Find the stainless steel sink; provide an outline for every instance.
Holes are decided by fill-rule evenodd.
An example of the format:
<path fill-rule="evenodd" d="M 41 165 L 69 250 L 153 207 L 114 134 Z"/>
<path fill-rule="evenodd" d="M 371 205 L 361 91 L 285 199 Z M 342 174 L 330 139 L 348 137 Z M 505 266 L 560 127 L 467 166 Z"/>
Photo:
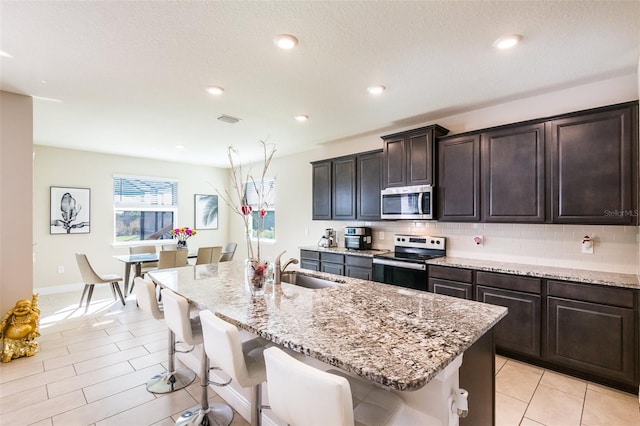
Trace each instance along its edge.
<path fill-rule="evenodd" d="M 346 282 L 344 281 L 334 281 L 312 276 L 300 274 L 296 272 L 287 272 L 282 274 L 281 279 L 282 282 L 291 284 L 311 289 L 321 289 L 335 286 Z"/>

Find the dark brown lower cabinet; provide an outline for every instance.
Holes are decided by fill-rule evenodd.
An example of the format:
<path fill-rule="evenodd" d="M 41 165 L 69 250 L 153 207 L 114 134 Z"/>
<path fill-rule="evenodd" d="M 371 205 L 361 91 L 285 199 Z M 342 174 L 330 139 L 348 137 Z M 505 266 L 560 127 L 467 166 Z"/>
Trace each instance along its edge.
<path fill-rule="evenodd" d="M 320 271 L 320 253 L 316 251 L 308 250 L 300 250 L 300 267 L 306 269 L 316 271 Z"/>
<path fill-rule="evenodd" d="M 492 328 L 464 352 L 462 365 L 459 370 L 459 386 L 469 392 L 468 405 L 469 413 L 466 418 L 460 418 L 459 426 L 495 425 L 495 355 Z"/>
<path fill-rule="evenodd" d="M 473 292 L 477 301 L 508 307 L 508 314 L 494 328 L 495 350 L 504 355 L 631 392 L 637 392 L 640 380 L 640 318 L 638 311 L 640 294 L 636 289 L 555 280 L 434 265 L 430 265 L 428 291 L 456 297 L 469 298 L 469 292 Z"/>
<path fill-rule="evenodd" d="M 508 307 L 508 313 L 495 328 L 495 340 L 496 346 L 504 349 L 537 357 L 541 357 L 541 299 L 540 295 L 483 286 L 477 286 L 477 300 L 486 303 Z"/>
<path fill-rule="evenodd" d="M 473 300 L 473 284 L 445 280 L 438 278 L 430 278 L 428 284 L 428 291 L 439 294 L 471 300 Z"/>
<path fill-rule="evenodd" d="M 344 275 L 344 262 L 345 256 L 342 254 L 336 253 L 320 252 L 320 271 L 338 275 Z"/>
<path fill-rule="evenodd" d="M 345 275 L 349 277 L 367 280 L 372 280 L 372 257 L 365 257 L 361 256 L 347 255 L 345 258 Z"/>
<path fill-rule="evenodd" d="M 634 311 L 631 309 L 552 297 L 548 297 L 548 360 L 554 363 L 603 377 L 635 385 L 634 376 Z"/>

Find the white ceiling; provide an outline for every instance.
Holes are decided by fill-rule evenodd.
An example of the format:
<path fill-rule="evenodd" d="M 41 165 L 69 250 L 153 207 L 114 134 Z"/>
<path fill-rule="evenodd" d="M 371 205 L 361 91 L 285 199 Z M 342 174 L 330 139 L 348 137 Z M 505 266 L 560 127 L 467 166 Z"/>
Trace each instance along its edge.
<path fill-rule="evenodd" d="M 377 137 L 390 128 L 434 121 L 438 118 L 509 100 L 622 75 L 637 73 L 640 39 L 640 1 L 467 1 L 325 1 L 214 1 L 37 1 L 0 1 L 0 48 L 14 57 L 0 59 L 1 90 L 59 100 L 63 102 L 34 99 L 34 144 L 190 162 L 227 167 L 226 146 L 235 145 L 245 160 L 256 159 L 257 140 L 266 138 L 277 145 L 280 156 L 312 148 L 320 144 L 364 134 Z M 496 51 L 491 45 L 500 34 L 522 33 L 524 42 L 512 52 Z M 301 41 L 296 49 L 282 52 L 273 45 L 273 37 L 280 33 L 292 33 Z M 389 90 L 376 98 L 365 91 L 370 84 L 384 84 Z M 212 84 L 226 88 L 221 97 L 210 96 L 204 89 Z M 215 120 L 222 113 L 243 119 L 232 125 Z M 298 113 L 311 116 L 305 124 L 293 120 Z M 178 152 L 176 144 L 186 147 Z"/>

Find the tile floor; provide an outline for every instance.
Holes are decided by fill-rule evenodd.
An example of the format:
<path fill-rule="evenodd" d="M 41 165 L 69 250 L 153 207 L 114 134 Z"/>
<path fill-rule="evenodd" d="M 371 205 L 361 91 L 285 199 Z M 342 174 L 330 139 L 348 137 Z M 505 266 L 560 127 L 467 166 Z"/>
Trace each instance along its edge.
<path fill-rule="evenodd" d="M 40 353 L 32 358 L 21 358 L 0 366 L 0 426 L 32 425 L 45 426 L 108 425 L 142 425 L 171 426 L 181 412 L 198 404 L 199 381 L 182 390 L 168 395 L 154 395 L 147 392 L 144 385 L 149 377 L 166 368 L 166 330 L 163 324 L 137 309 L 133 295 L 128 297 L 126 306 L 113 302 L 109 288 L 96 289 L 88 314 L 76 308 L 80 292 L 40 296 L 41 322 Z M 496 387 L 497 425 L 547 426 L 594 426 L 598 425 L 615 426 L 640 425 L 640 412 L 636 396 L 504 358 L 500 357 L 496 359 Z M 232 426 L 248 425 L 236 412 Z M 212 392 L 212 402 L 220 398 Z"/>

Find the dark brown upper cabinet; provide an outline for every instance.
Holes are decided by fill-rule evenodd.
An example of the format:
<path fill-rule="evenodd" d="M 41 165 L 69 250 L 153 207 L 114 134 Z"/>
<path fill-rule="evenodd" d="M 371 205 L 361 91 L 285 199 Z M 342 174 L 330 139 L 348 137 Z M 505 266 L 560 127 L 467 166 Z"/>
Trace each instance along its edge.
<path fill-rule="evenodd" d="M 539 123 L 486 132 L 481 135 L 482 203 L 482 215 L 485 222 L 544 222 L 546 218 L 545 187 L 545 152 L 544 123 Z"/>
<path fill-rule="evenodd" d="M 479 133 L 449 138 L 438 142 L 438 157 L 439 161 L 437 190 L 435 196 L 438 209 L 438 219 L 445 221 L 480 221 L 480 137 Z"/>
<path fill-rule="evenodd" d="M 315 162 L 312 163 L 312 220 L 331 220 L 332 216 L 332 161 L 326 159 L 325 161 Z"/>
<path fill-rule="evenodd" d="M 554 223 L 607 224 L 629 225 L 636 224 L 638 219 L 638 198 L 637 176 L 638 170 L 637 103 L 633 105 L 625 105 L 557 119 L 548 122 L 548 131 L 547 140 L 550 145 L 551 163 L 551 187 L 552 219 Z"/>
<path fill-rule="evenodd" d="M 363 154 L 357 156 L 357 218 L 360 220 L 371 221 L 380 220 L 381 208 L 381 201 L 380 201 L 382 185 L 382 150 Z"/>
<path fill-rule="evenodd" d="M 597 224 L 610 225 L 638 225 L 638 101 L 552 117 L 440 138 L 437 142 L 438 164 L 438 182 L 436 196 L 438 207 L 438 219 L 444 221 L 460 221 Z"/>
<path fill-rule="evenodd" d="M 312 220 L 380 220 L 380 195 L 382 179 L 382 150 L 377 150 L 342 157 L 312 162 Z"/>
<path fill-rule="evenodd" d="M 404 132 L 383 136 L 383 184 L 385 188 L 416 185 L 435 185 L 435 163 L 434 148 L 435 138 L 446 135 L 449 130 L 437 125 L 433 125 Z"/>
<path fill-rule="evenodd" d="M 338 158 L 333 160 L 332 193 L 332 218 L 335 220 L 356 220 L 356 157 L 352 156 Z"/>

